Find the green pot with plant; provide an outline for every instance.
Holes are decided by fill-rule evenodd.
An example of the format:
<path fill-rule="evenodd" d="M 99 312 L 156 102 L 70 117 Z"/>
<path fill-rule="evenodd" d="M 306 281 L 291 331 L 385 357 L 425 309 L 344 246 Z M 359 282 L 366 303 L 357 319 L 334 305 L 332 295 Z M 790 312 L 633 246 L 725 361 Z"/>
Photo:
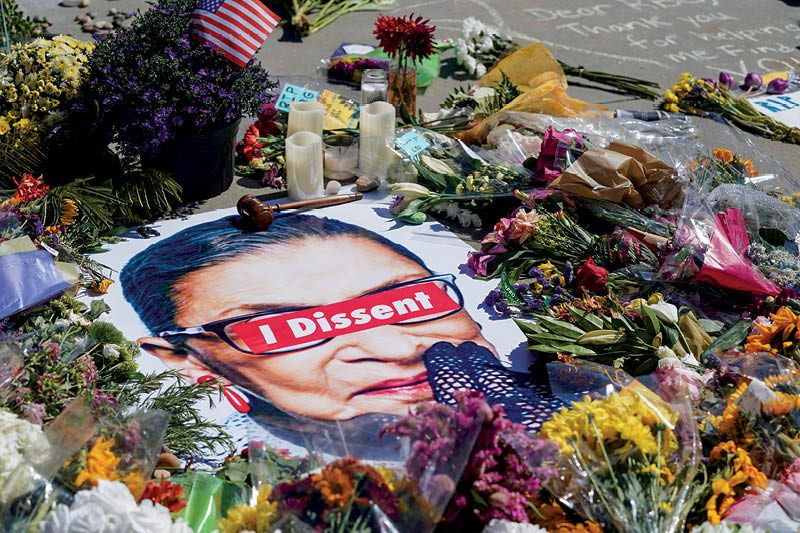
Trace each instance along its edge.
<path fill-rule="evenodd" d="M 116 143 L 124 157 L 141 158 L 143 165 L 171 172 L 182 187 L 184 202 L 216 196 L 229 187 L 233 179 L 234 150 L 239 121 L 244 115 L 256 115 L 271 101 L 274 84 L 255 57 L 242 68 L 224 57 L 213 45 L 193 40 L 191 15 L 196 2 L 192 0 L 159 0 L 147 11 L 137 16 L 132 26 L 100 41 L 89 63 L 88 75 L 89 99 L 97 113 L 96 125 L 108 142 Z"/>

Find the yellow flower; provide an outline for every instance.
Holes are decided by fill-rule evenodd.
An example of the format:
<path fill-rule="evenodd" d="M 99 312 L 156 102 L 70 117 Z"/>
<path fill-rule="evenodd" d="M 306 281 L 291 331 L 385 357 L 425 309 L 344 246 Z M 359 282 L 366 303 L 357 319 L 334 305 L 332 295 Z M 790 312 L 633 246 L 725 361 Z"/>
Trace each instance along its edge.
<path fill-rule="evenodd" d="M 713 151 L 715 158 L 721 162 L 726 165 L 732 162 L 734 158 L 732 153 L 730 150 L 721 148 L 715 148 Z"/>
<path fill-rule="evenodd" d="M 69 226 L 74 224 L 76 218 L 78 217 L 79 213 L 78 207 L 74 201 L 68 198 L 63 198 L 61 203 L 61 207 L 62 211 L 61 214 L 60 223 L 65 226 Z"/>
<path fill-rule="evenodd" d="M 99 479 L 114 481 L 119 480 L 119 475 L 115 470 L 120 460 L 111 450 L 114 444 L 114 439 L 106 440 L 101 436 L 98 437 L 87 456 L 87 465 L 85 469 L 79 473 L 75 480 L 75 486 L 80 487 L 87 482 L 96 487 Z"/>
<path fill-rule="evenodd" d="M 389 488 L 393 493 L 395 490 L 395 486 L 394 482 L 396 477 L 395 473 L 390 469 L 382 466 L 378 466 L 374 468 L 380 475 L 384 482 Z"/>
<path fill-rule="evenodd" d="M 137 470 L 128 473 L 125 477 L 123 482 L 127 487 L 136 500 L 138 500 L 145 487 L 145 481 L 141 473 Z"/>
<path fill-rule="evenodd" d="M 0 117 L 0 135 L 5 135 L 10 129 L 10 125 L 8 121 L 5 117 Z"/>
<path fill-rule="evenodd" d="M 674 104 L 678 102 L 678 98 L 675 94 L 675 93 L 670 90 L 667 90 L 664 95 L 666 102 Z"/>
<path fill-rule="evenodd" d="M 277 509 L 278 503 L 270 501 L 271 489 L 270 485 L 266 485 L 259 490 L 256 507 L 254 507 L 244 504 L 237 505 L 229 510 L 227 516 L 219 521 L 217 525 L 219 529 L 222 533 L 240 533 L 244 531 L 252 531 L 256 533 L 266 533 L 269 529 L 271 524 L 277 517 Z"/>
<path fill-rule="evenodd" d="M 106 294 L 109 287 L 114 281 L 110 279 L 105 279 L 98 281 L 93 281 L 90 286 L 90 290 L 94 293 L 100 295 Z"/>

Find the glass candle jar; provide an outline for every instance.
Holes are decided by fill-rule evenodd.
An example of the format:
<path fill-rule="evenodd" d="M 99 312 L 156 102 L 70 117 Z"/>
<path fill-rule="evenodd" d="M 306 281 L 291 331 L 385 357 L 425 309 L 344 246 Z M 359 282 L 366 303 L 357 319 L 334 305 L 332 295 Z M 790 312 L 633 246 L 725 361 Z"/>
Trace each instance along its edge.
<path fill-rule="evenodd" d="M 324 176 L 329 179 L 339 181 L 351 179 L 355 176 L 355 172 L 358 165 L 358 138 L 348 135 L 327 135 L 323 139 L 324 167 L 323 165 Z"/>
<path fill-rule="evenodd" d="M 382 69 L 368 69 L 363 71 L 361 83 L 361 107 L 376 101 L 387 101 L 388 97 L 388 82 L 386 72 Z"/>

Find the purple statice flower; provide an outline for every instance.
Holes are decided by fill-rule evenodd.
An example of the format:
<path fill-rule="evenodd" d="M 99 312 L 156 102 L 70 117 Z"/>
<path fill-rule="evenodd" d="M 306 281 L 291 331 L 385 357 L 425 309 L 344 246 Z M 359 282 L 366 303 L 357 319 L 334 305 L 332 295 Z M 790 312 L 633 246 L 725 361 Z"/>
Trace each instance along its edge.
<path fill-rule="evenodd" d="M 489 307 L 493 308 L 497 302 L 503 298 L 503 292 L 499 289 L 492 289 L 487 295 L 484 300 L 484 303 Z"/>
<path fill-rule="evenodd" d="M 499 300 L 501 301 L 496 302 L 494 307 L 495 311 L 501 315 L 501 316 L 506 317 L 509 315 L 509 305 L 503 300 Z"/>
<path fill-rule="evenodd" d="M 94 409 L 99 409 L 105 407 L 116 409 L 118 405 L 117 399 L 113 395 L 99 391 L 95 389 L 91 403 L 91 407 Z"/>
<path fill-rule="evenodd" d="M 572 283 L 572 279 L 573 269 L 571 263 L 567 260 L 566 262 L 565 260 L 565 265 L 563 274 L 565 282 L 565 285 L 568 286 Z"/>
<path fill-rule="evenodd" d="M 26 403 L 22 405 L 23 417 L 29 422 L 41 425 L 46 415 L 46 405 L 39 403 Z"/>
<path fill-rule="evenodd" d="M 136 419 L 129 419 L 126 423 L 124 431 L 121 440 L 121 449 L 126 453 L 133 453 L 137 448 L 141 440 L 142 427 Z"/>

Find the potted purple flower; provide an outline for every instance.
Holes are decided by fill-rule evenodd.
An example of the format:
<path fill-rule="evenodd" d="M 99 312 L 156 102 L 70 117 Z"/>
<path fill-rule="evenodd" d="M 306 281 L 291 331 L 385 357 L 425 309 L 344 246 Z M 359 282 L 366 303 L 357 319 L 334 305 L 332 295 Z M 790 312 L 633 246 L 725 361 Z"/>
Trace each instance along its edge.
<path fill-rule="evenodd" d="M 141 156 L 144 165 L 170 171 L 183 188 L 183 201 L 199 200 L 220 194 L 230 186 L 233 176 L 235 138 L 242 115 L 257 115 L 272 98 L 273 83 L 267 73 L 254 58 L 241 68 L 230 61 L 211 45 L 192 39 L 191 14 L 196 4 L 196 0 L 159 0 L 151 9 L 137 16 L 130 28 L 100 40 L 88 65 L 89 102 L 94 100 L 98 114 L 97 126 L 109 142 L 116 143 L 123 156 Z"/>

